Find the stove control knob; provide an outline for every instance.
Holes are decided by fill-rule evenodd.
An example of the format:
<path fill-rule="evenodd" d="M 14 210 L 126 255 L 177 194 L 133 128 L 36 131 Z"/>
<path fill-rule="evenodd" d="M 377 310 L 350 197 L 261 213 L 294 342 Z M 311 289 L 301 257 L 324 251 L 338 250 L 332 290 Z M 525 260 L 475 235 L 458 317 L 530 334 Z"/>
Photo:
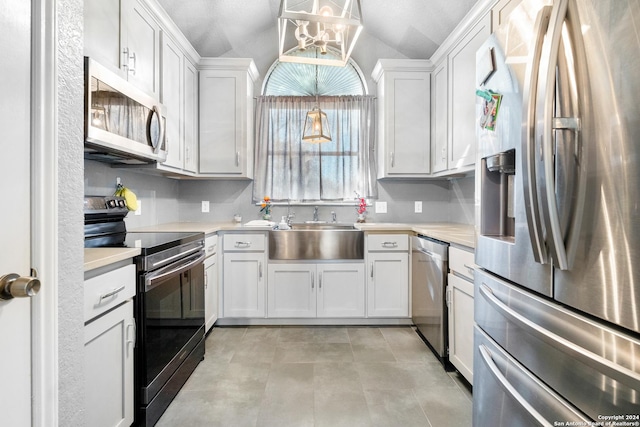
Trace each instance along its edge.
<path fill-rule="evenodd" d="M 112 199 L 110 200 L 108 200 L 107 205 L 108 208 L 115 208 L 116 206 L 116 201 Z"/>
<path fill-rule="evenodd" d="M 119 200 L 117 201 L 118 207 L 123 208 L 127 207 L 126 206 L 125 201 L 123 200 Z"/>

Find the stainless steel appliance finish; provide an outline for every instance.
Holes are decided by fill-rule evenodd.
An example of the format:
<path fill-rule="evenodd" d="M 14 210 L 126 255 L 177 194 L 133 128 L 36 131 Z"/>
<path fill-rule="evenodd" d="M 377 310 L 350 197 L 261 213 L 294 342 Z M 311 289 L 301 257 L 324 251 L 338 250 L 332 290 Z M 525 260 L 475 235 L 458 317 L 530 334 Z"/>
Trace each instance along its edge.
<path fill-rule="evenodd" d="M 137 279 L 137 288 L 135 300 L 136 340 L 134 351 L 134 391 L 136 411 L 135 426 L 149 426 L 154 425 L 204 356 L 204 239 L 204 233 L 154 232 L 127 232 L 124 219 L 128 213 L 123 197 L 86 196 L 84 202 L 85 230 L 85 247 L 139 247 L 141 255 L 135 258 Z"/>
<path fill-rule="evenodd" d="M 323 227 L 319 230 L 314 223 L 311 228 L 302 226 L 300 230 L 295 224 L 292 230 L 274 230 L 269 232 L 269 260 L 317 260 L 364 259 L 364 234 L 361 230 L 349 229 L 328 229 Z"/>
<path fill-rule="evenodd" d="M 475 286 L 476 350 L 474 357 L 474 426 L 494 426 L 502 418 L 510 420 L 509 425 L 525 425 L 584 420 L 602 421 L 602 416 L 630 416 L 625 420 L 639 421 L 640 395 L 640 285 L 640 248 L 640 170 L 639 166 L 640 110 L 637 100 L 640 89 L 640 42 L 636 36 L 638 13 L 637 3 L 612 0 L 523 0 L 503 27 L 499 28 L 476 54 L 481 61 L 492 47 L 496 57 L 496 72 L 486 81 L 485 88 L 503 95 L 495 131 L 478 129 L 478 167 L 476 175 L 480 197 L 476 262 L 483 270 L 476 272 Z M 485 382 L 497 372 L 490 360 L 507 360 L 498 354 L 504 350 L 522 370 L 544 382 L 563 405 L 568 405 L 576 414 L 548 413 L 527 404 L 530 391 L 517 377 Z M 515 171 L 490 167 L 499 154 L 515 151 Z M 521 419 L 508 409 L 517 407 L 533 415 Z"/>
<path fill-rule="evenodd" d="M 448 244 L 422 236 L 413 236 L 411 240 L 412 244 L 412 319 L 419 332 L 444 366 L 448 360 L 448 328 L 446 300 L 446 281 L 448 270 Z"/>
<path fill-rule="evenodd" d="M 167 155 L 166 151 L 164 107 L 154 97 L 143 92 L 110 70 L 90 58 L 85 57 L 85 158 L 113 164 L 139 165 L 165 161 Z"/>

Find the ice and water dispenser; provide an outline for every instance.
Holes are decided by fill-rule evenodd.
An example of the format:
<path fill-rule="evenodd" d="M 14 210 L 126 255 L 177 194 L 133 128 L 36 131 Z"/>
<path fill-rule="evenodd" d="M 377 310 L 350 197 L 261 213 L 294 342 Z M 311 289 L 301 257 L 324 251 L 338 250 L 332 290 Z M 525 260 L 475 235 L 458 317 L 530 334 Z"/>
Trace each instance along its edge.
<path fill-rule="evenodd" d="M 515 150 L 513 149 L 482 158 L 480 171 L 481 175 L 481 218 L 480 231 L 482 235 L 502 240 L 513 242 L 515 234 L 515 208 L 514 204 L 515 196 Z"/>

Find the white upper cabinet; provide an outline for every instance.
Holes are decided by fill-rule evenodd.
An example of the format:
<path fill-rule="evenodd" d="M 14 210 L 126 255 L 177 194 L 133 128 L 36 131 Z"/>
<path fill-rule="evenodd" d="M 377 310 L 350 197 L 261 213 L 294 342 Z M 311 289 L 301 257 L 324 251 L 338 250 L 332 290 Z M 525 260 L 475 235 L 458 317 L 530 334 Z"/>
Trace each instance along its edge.
<path fill-rule="evenodd" d="M 183 81 L 184 85 L 183 100 L 183 127 L 184 159 L 184 170 L 194 173 L 197 172 L 198 162 L 198 73 L 195 66 L 184 56 L 183 67 Z"/>
<path fill-rule="evenodd" d="M 455 46 L 448 57 L 449 92 L 448 101 L 448 121 L 449 125 L 448 146 L 448 170 L 474 169 L 476 152 L 476 97 L 475 92 L 477 83 L 475 74 L 476 52 L 491 34 L 491 16 L 489 12 L 473 26 Z"/>
<path fill-rule="evenodd" d="M 253 101 L 254 83 L 258 76 L 257 68 L 251 59 L 235 58 L 203 58 L 200 64 L 199 89 L 199 126 L 200 130 L 199 149 L 199 175 L 204 176 L 226 178 L 253 178 Z"/>
<path fill-rule="evenodd" d="M 378 158 L 378 178 L 407 177 L 424 177 L 430 174 L 430 84 L 430 62 L 425 60 L 401 60 L 379 59 L 371 77 L 377 82 L 378 110 L 378 139 L 379 143 Z"/>
<path fill-rule="evenodd" d="M 448 107 L 448 70 L 446 57 L 435 68 L 432 74 L 432 115 L 433 119 L 432 123 L 431 172 L 434 173 L 445 171 L 448 167 Z"/>
<path fill-rule="evenodd" d="M 159 90 L 159 71 L 160 27 L 148 10 L 137 0 L 84 0 L 84 34 L 85 42 L 84 53 L 120 74 L 124 78 L 149 94 L 157 95 Z"/>
<path fill-rule="evenodd" d="M 176 44 L 165 34 L 162 35 L 161 68 L 161 101 L 165 108 L 166 116 L 166 130 L 167 158 L 163 165 L 181 169 L 184 167 L 184 151 L 183 142 L 181 136 L 181 128 L 183 113 L 182 107 L 183 103 L 182 67 L 183 55 Z"/>

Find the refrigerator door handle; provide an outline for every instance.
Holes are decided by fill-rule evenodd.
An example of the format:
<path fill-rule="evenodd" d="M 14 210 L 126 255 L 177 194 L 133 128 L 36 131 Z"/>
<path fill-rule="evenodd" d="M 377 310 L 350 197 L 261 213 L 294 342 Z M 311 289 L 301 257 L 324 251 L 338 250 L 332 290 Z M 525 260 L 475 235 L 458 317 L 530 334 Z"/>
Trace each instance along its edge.
<path fill-rule="evenodd" d="M 523 181 L 525 193 L 525 210 L 535 262 L 546 264 L 548 257 L 544 241 L 543 226 L 539 209 L 536 181 L 535 154 L 535 123 L 536 111 L 535 106 L 538 77 L 542 47 L 549 22 L 552 6 L 544 6 L 538 13 L 534 27 L 535 28 L 534 41 L 526 71 L 523 94 L 524 111 L 526 115 L 522 141 L 523 163 Z"/>
<path fill-rule="evenodd" d="M 609 360 L 591 352 L 531 321 L 511 308 L 494 295 L 492 289 L 483 282 L 479 288 L 480 295 L 498 312 L 510 322 L 516 325 L 524 331 L 568 355 L 587 366 L 635 390 L 640 390 L 640 376 L 635 372 L 622 366 L 614 364 Z M 540 316 L 551 315 L 541 311 Z"/>
<path fill-rule="evenodd" d="M 543 175 L 537 175 L 537 184 L 541 190 L 542 203 L 548 242 L 555 266 L 562 270 L 568 270 L 570 266 L 560 221 L 558 204 L 556 198 L 556 188 L 554 152 L 554 134 L 555 124 L 560 129 L 566 129 L 569 123 L 578 131 L 579 127 L 579 119 L 574 119 L 572 124 L 568 118 L 562 118 L 558 120 L 554 117 L 556 88 L 557 81 L 556 74 L 563 32 L 563 25 L 567 16 L 568 0 L 560 0 L 555 4 L 550 20 L 548 36 L 543 45 L 540 67 L 540 83 L 537 88 L 536 105 L 536 127 L 535 131 L 536 143 L 540 141 L 538 163 Z"/>
<path fill-rule="evenodd" d="M 508 395 L 512 397 L 527 413 L 531 418 L 537 422 L 537 425 L 546 427 L 550 427 L 553 425 L 548 421 L 533 407 L 523 397 L 509 382 L 492 359 L 490 351 L 483 345 L 479 345 L 478 348 L 482 361 L 495 379 Z"/>

